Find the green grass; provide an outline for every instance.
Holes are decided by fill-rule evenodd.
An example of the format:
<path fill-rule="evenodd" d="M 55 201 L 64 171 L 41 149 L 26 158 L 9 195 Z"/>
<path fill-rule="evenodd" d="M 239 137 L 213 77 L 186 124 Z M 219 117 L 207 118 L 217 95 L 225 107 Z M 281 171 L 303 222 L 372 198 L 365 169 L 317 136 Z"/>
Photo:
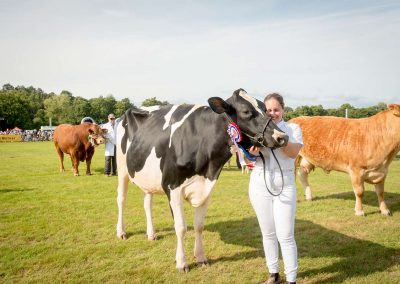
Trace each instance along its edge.
<path fill-rule="evenodd" d="M 145 235 L 146 227 L 143 205 L 143 195 L 137 187 L 130 185 L 125 213 L 125 224 L 129 240 L 123 241 L 117 239 L 115 230 L 117 218 L 116 193 L 117 177 L 103 177 L 104 147 L 100 146 L 96 151 L 92 165 L 92 176 L 73 177 L 68 155 L 65 163 L 67 171 L 63 174 L 58 173 L 58 158 L 51 142 L 0 144 L 0 282 L 48 282 L 177 283 L 259 283 L 266 279 L 267 274 L 258 224 L 248 199 L 247 189 L 249 176 L 236 170 L 224 169 L 212 195 L 203 235 L 205 252 L 212 265 L 208 268 L 197 268 L 194 263 L 193 254 L 194 233 L 192 225 L 193 209 L 185 203 L 186 218 L 189 228 L 185 242 L 186 254 L 191 270 L 188 274 L 181 274 L 175 271 L 175 249 L 176 241 L 173 223 L 166 197 L 162 195 L 154 197 L 154 223 L 159 238 L 155 241 L 148 241 Z M 377 199 L 372 186 L 368 185 L 363 202 L 366 217 L 356 217 L 353 210 L 355 202 L 348 175 L 334 172 L 328 175 L 319 170 L 309 176 L 317 200 L 310 202 L 304 201 L 303 190 L 299 186 L 296 226 L 296 237 L 299 254 L 298 283 L 400 283 L 400 160 L 392 162 L 387 180 L 385 197 L 394 217 L 386 217 L 380 214 L 377 205 Z M 81 163 L 80 172 L 85 173 L 85 165 Z"/>

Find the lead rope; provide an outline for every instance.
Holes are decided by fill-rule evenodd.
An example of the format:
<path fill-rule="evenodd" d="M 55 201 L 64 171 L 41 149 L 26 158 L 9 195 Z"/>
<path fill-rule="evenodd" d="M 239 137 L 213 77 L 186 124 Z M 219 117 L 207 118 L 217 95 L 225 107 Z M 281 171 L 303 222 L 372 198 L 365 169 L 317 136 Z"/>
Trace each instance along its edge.
<path fill-rule="evenodd" d="M 241 138 L 241 133 L 239 128 L 233 121 L 225 112 L 224 114 L 230 123 L 228 125 L 228 131 L 227 131 L 231 139 L 231 140 L 237 149 L 238 151 L 238 146 L 237 142 L 240 142 Z M 259 154 L 261 159 L 262 159 L 263 165 L 263 170 L 264 182 L 268 192 L 273 196 L 278 196 L 282 193 L 284 185 L 284 183 L 283 172 L 279 162 L 272 148 L 270 148 L 276 162 L 277 162 L 281 175 L 282 182 L 282 186 L 280 192 L 277 194 L 272 193 L 270 189 L 269 189 L 267 185 L 265 173 L 266 171 L 266 162 L 260 150 Z M 232 136 L 231 133 L 230 128 L 232 124 L 233 125 L 238 128 L 236 130 L 238 136 L 236 138 L 233 134 Z M 240 147 L 244 152 L 247 157 L 247 151 L 242 147 Z M 270 118 L 265 127 L 266 128 L 268 124 L 271 120 L 271 118 Z M 252 137 L 245 133 L 243 133 L 249 137 Z M 239 158 L 241 165 L 242 163 L 242 162 L 240 158 Z M 237 156 L 240 157 L 240 155 Z M 244 160 L 243 162 L 245 164 Z M 239 139 L 234 139 L 237 138 Z"/>
<path fill-rule="evenodd" d="M 271 147 L 271 151 L 274 157 L 276 162 L 277 162 L 281 175 L 282 183 L 281 189 L 279 193 L 275 194 L 270 191 L 267 185 L 265 173 L 266 171 L 266 163 L 262 153 L 261 154 L 261 150 L 259 154 L 263 162 L 263 172 L 264 182 L 267 189 L 269 193 L 273 196 L 279 196 L 282 192 L 284 187 L 284 183 L 283 172 L 279 162 L 278 159 L 277 159 L 273 149 Z"/>

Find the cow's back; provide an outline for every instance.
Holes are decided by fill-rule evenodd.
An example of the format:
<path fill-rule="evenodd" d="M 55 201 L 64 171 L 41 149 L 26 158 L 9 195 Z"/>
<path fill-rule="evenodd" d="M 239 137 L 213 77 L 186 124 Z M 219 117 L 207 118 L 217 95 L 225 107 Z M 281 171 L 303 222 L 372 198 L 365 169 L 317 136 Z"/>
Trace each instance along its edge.
<path fill-rule="evenodd" d="M 360 164 L 361 165 L 366 164 L 371 160 L 374 155 L 374 145 L 378 144 L 382 134 L 382 125 L 380 125 L 379 120 L 375 117 L 360 119 L 349 119 L 337 117 L 321 116 L 313 117 L 300 117 L 292 119 L 291 122 L 298 124 L 301 128 L 303 136 L 304 146 L 299 154 L 304 157 L 311 163 L 326 170 L 336 170 L 348 172 L 348 165 Z"/>
<path fill-rule="evenodd" d="M 197 176 L 214 181 L 219 176 L 220 168 L 212 165 L 221 163 L 221 170 L 223 165 L 230 156 L 227 133 L 222 125 L 219 134 L 215 134 L 218 115 L 211 111 L 208 107 L 192 105 L 183 105 L 181 106 L 167 106 L 150 110 L 150 114 L 145 119 L 140 115 L 135 115 L 128 110 L 122 117 L 122 121 L 118 124 L 117 135 L 117 150 L 118 170 L 126 170 L 129 174 L 130 179 L 144 191 L 153 193 L 165 191 L 183 184 L 184 182 L 195 183 L 193 178 Z M 217 139 L 209 139 L 218 135 L 226 135 L 221 141 L 227 145 L 221 150 L 221 145 L 213 145 Z"/>
<path fill-rule="evenodd" d="M 76 150 L 80 148 L 85 148 L 90 143 L 88 139 L 90 125 L 88 124 L 75 125 L 67 124 L 61 124 L 55 129 L 53 138 L 55 145 L 61 149 L 65 153 L 70 154 L 72 150 Z"/>

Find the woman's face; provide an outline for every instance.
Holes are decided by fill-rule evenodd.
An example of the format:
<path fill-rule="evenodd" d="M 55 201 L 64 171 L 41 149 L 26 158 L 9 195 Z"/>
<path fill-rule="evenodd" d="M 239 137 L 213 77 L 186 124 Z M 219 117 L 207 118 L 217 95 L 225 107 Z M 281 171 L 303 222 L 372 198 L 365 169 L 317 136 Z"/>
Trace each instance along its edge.
<path fill-rule="evenodd" d="M 274 123 L 277 123 L 281 121 L 284 113 L 284 111 L 282 107 L 278 101 L 276 99 L 272 98 L 264 102 L 267 110 L 267 114 L 271 117 Z"/>

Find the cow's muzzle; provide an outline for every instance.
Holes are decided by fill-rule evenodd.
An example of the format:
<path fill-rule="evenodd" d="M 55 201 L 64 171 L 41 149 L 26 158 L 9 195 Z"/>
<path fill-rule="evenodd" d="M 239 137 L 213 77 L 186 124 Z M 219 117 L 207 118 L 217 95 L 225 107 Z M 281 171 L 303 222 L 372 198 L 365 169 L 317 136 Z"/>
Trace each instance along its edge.
<path fill-rule="evenodd" d="M 249 134 L 245 133 L 244 134 L 249 137 L 254 146 L 259 147 L 263 147 L 267 145 L 271 148 L 280 147 L 282 147 L 286 145 L 288 141 L 288 136 L 284 133 L 274 129 L 274 134 L 273 132 L 272 139 L 277 143 L 273 143 L 277 145 L 268 145 L 268 140 L 266 144 L 265 141 L 265 133 L 268 126 L 272 119 L 270 116 L 264 127 L 263 128 L 262 132 L 260 132 L 254 135 L 255 136 L 250 136 Z"/>

